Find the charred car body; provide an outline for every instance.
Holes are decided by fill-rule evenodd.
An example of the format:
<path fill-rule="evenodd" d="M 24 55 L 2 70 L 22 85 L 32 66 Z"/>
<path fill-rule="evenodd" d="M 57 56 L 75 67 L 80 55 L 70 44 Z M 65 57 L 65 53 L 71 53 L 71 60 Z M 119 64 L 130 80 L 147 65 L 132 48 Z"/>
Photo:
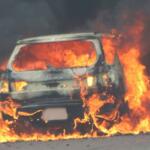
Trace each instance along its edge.
<path fill-rule="evenodd" d="M 102 45 L 101 42 L 101 36 L 105 36 L 98 33 L 80 33 L 76 34 L 71 34 L 55 35 L 31 38 L 18 41 L 16 46 L 9 60 L 7 67 L 7 71 L 2 75 L 1 80 L 1 89 L 3 89 L 4 83 L 7 83 L 7 90 L 1 90 L 1 100 L 5 100 L 8 96 L 21 105 L 18 111 L 33 111 L 42 110 L 42 117 L 45 121 L 58 120 L 66 120 L 72 116 L 76 117 L 81 115 L 83 110 L 82 109 L 83 102 L 81 99 L 81 85 L 80 81 L 84 82 L 88 92 L 86 96 L 88 97 L 90 95 L 95 91 L 101 92 L 106 91 L 111 93 L 119 99 L 121 99 L 124 89 L 122 68 L 117 55 L 115 56 L 113 64 L 109 65 L 106 63 Z"/>

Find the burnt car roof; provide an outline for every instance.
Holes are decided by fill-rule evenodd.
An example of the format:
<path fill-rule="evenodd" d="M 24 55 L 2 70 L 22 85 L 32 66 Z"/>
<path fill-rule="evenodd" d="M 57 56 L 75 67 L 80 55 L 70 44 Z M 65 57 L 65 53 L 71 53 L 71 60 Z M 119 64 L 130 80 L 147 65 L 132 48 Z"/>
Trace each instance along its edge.
<path fill-rule="evenodd" d="M 17 44 L 28 44 L 32 43 L 45 42 L 61 41 L 69 40 L 84 39 L 91 39 L 103 36 L 114 36 L 110 34 L 96 33 L 92 32 L 88 32 L 86 33 L 78 33 L 62 34 L 50 35 L 44 36 L 40 36 L 28 38 L 17 41 Z"/>

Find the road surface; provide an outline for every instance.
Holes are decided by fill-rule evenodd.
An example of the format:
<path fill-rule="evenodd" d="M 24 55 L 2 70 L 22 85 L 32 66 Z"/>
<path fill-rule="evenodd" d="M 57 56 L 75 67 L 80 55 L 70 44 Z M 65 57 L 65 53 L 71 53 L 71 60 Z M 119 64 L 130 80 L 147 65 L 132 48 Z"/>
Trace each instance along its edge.
<path fill-rule="evenodd" d="M 24 142 L 6 143 L 0 144 L 0 150 L 150 150 L 150 135 L 142 135 L 132 136 L 128 135 L 130 136 L 117 136 L 106 138 L 89 139 L 85 139 L 67 140 L 56 141 L 40 142 Z"/>

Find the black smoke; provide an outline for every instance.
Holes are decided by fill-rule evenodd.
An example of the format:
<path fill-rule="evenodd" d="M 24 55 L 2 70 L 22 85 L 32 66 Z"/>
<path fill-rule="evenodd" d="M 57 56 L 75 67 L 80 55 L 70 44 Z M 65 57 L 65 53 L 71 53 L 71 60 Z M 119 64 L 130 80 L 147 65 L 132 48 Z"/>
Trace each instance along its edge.
<path fill-rule="evenodd" d="M 9 56 L 14 47 L 17 40 L 28 37 L 35 36 L 52 34 L 56 34 L 72 32 L 86 32 L 90 31 L 99 32 L 111 32 L 112 28 L 116 28 L 120 31 L 126 32 L 124 26 L 130 24 L 135 20 L 138 19 L 137 13 L 140 13 L 146 16 L 145 23 L 145 27 L 143 35 L 141 40 L 144 44 L 143 45 L 143 51 L 148 51 L 149 47 L 149 37 L 150 31 L 149 27 L 150 23 L 150 10 L 149 12 L 150 4 L 150 0 L 54 0 L 1 0 L 0 3 L 0 60 L 3 60 L 4 58 Z M 127 14 L 127 18 L 123 17 Z"/>

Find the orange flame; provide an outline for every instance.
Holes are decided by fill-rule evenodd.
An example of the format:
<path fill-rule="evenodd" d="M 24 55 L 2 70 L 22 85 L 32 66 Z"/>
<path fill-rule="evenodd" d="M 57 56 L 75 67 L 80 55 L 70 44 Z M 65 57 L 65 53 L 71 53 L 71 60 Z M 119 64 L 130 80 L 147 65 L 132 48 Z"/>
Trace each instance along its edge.
<path fill-rule="evenodd" d="M 96 54 L 93 43 L 89 41 L 80 41 L 76 40 L 74 41 L 64 41 L 60 42 L 44 43 L 28 45 L 21 48 L 21 50 L 17 56 L 17 58 L 13 65 L 14 69 L 18 71 L 32 70 L 47 69 L 49 65 L 50 66 L 57 68 L 77 67 L 85 66 L 89 66 L 93 64 L 96 60 Z"/>
<path fill-rule="evenodd" d="M 0 119 L 0 128 L 1 126 L 0 135 L 0 142 L 14 141 L 21 140 L 27 141 L 32 140 L 39 140 L 43 141 L 52 140 L 66 139 L 75 138 L 83 138 L 96 137 L 106 134 L 104 135 L 108 136 L 116 134 L 136 134 L 150 132 L 150 108 L 149 110 L 150 102 L 150 96 L 149 77 L 145 73 L 146 68 L 141 62 L 140 58 L 141 52 L 140 37 L 143 31 L 144 27 L 143 21 L 139 19 L 133 26 L 128 27 L 128 31 L 125 36 L 124 40 L 117 39 L 117 42 L 111 39 L 102 39 L 103 47 L 104 48 L 107 62 L 111 64 L 113 61 L 115 52 L 117 51 L 119 55 L 120 60 L 123 66 L 126 85 L 126 93 L 124 97 L 125 100 L 128 105 L 128 109 L 125 115 L 120 116 L 117 104 L 112 111 L 108 113 L 101 115 L 99 112 L 103 105 L 108 103 L 112 105 L 116 103 L 117 99 L 110 95 L 107 96 L 107 100 L 103 101 L 100 93 L 95 93 L 90 97 L 88 99 L 85 97 L 86 93 L 86 88 L 80 79 L 81 92 L 81 96 L 83 100 L 84 115 L 84 119 L 76 118 L 74 121 L 74 127 L 71 133 L 67 133 L 64 129 L 60 134 L 55 134 L 50 131 L 42 132 L 38 130 L 32 128 L 27 125 L 19 123 L 19 126 L 17 123 L 17 118 L 18 118 L 16 110 L 19 106 L 12 100 L 4 101 L 0 103 L 0 112 L 1 110 Z M 3 120 L 3 112 L 10 115 L 16 119 L 13 121 Z M 19 133 L 18 129 L 21 126 L 26 127 L 29 132 L 22 130 Z M 110 126 L 108 125 L 107 119 L 116 121 Z M 83 133 L 79 128 L 85 125 L 87 130 Z M 70 58 L 75 57 L 69 51 L 68 55 Z M 90 76 L 88 83 L 89 82 L 90 85 L 92 81 Z M 101 122 L 101 117 L 105 118 L 105 121 Z M 125 38 L 131 38 L 132 36 L 132 40 L 128 40 Z M 68 64 L 72 63 L 72 59 L 68 62 Z M 92 61 L 94 56 L 92 54 Z M 26 115 L 25 112 L 21 114 Z M 14 128 L 18 125 L 17 129 Z M 78 62 L 83 62 L 82 60 Z M 103 132 L 104 134 L 100 134 Z"/>

